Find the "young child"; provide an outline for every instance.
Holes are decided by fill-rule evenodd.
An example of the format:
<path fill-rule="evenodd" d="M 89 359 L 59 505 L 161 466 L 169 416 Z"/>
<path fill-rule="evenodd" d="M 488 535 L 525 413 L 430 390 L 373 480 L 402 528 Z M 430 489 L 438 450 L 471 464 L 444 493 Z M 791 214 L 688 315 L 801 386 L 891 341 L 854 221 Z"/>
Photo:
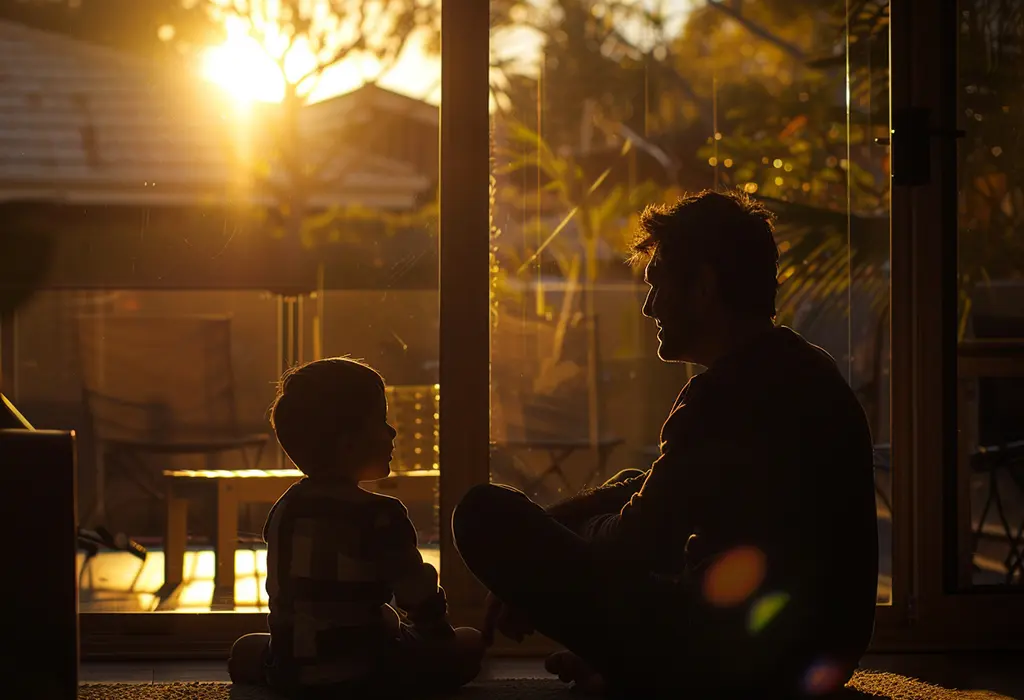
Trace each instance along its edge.
<path fill-rule="evenodd" d="M 384 379 L 371 367 L 349 358 L 332 358 L 304 364 L 283 374 L 271 412 L 271 423 L 281 446 L 305 477 L 288 489 L 272 508 L 263 532 L 268 549 L 269 634 L 245 635 L 234 644 L 228 670 L 234 683 L 266 683 L 293 696 L 337 695 L 340 691 L 379 695 L 454 690 L 478 675 L 483 648 L 479 631 L 471 628 L 453 629 L 447 620 L 447 602 L 435 569 L 423 560 L 417 548 L 417 534 L 400 500 L 361 489 L 358 483 L 389 477 L 395 431 L 388 423 Z M 389 605 L 393 601 L 404 616 Z"/>

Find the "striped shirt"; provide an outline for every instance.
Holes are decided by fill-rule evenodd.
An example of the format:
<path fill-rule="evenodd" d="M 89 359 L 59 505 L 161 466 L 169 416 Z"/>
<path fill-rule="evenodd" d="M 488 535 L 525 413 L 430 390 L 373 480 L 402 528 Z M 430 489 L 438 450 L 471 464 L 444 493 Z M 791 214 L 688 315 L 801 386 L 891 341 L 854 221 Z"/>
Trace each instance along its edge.
<path fill-rule="evenodd" d="M 268 549 L 267 584 L 270 611 L 268 621 L 271 634 L 270 666 L 278 680 L 290 685 L 311 686 L 359 680 L 374 671 L 400 638 L 452 635 L 444 594 L 438 585 L 437 572 L 430 564 L 425 564 L 417 548 L 417 534 L 404 505 L 397 499 L 364 491 L 355 486 L 304 478 L 289 488 L 273 507 L 263 530 Z M 393 602 L 406 614 L 406 622 L 399 625 L 394 611 L 384 607 Z"/>

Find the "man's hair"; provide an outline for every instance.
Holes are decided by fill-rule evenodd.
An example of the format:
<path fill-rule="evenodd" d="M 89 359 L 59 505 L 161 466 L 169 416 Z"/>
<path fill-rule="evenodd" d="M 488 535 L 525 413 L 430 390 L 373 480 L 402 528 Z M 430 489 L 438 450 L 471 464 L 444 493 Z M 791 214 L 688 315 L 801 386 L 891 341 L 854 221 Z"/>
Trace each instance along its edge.
<path fill-rule="evenodd" d="M 779 250 L 774 237 L 774 215 L 761 203 L 740 192 L 717 192 L 706 190 L 699 193 L 685 196 L 672 205 L 648 206 L 641 215 L 630 261 L 634 266 L 655 256 L 661 265 L 668 267 L 671 276 L 677 268 L 681 275 L 702 263 L 708 264 L 715 273 L 724 303 L 735 313 L 745 316 L 768 316 L 774 319 L 777 313 L 775 303 L 778 284 Z"/>
<path fill-rule="evenodd" d="M 384 380 L 379 373 L 364 362 L 346 357 L 334 357 L 314 361 L 288 369 L 278 383 L 276 396 L 270 408 L 270 422 L 280 446 L 301 471 L 307 474 L 334 468 L 339 437 L 368 414 L 375 402 L 385 400 Z"/>

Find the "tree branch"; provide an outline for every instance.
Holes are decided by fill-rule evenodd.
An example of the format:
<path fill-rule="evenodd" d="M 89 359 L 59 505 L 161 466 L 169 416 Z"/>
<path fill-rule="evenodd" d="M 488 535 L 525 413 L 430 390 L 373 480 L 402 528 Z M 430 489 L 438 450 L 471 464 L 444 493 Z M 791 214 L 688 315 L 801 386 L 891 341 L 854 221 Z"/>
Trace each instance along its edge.
<path fill-rule="evenodd" d="M 781 49 L 799 61 L 804 61 L 806 57 L 803 50 L 785 40 L 759 24 L 745 17 L 735 4 L 726 5 L 722 0 L 707 0 L 707 5 L 723 13 L 735 21 L 752 34 Z"/>

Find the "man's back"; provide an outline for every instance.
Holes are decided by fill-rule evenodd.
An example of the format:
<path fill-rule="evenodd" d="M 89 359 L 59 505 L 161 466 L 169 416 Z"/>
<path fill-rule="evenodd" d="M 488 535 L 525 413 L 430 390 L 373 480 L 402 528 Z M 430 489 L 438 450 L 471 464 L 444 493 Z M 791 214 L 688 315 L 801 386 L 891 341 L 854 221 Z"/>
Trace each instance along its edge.
<path fill-rule="evenodd" d="M 792 663 L 792 646 L 806 646 L 808 653 L 840 658 L 843 665 L 863 654 L 872 633 L 878 570 L 878 549 L 870 429 L 857 399 L 828 355 L 787 328 L 775 328 L 727 357 L 693 381 L 664 426 L 663 440 L 680 444 L 682 458 L 670 467 L 680 470 L 682 505 L 692 534 L 685 555 L 686 574 L 701 598 L 697 609 L 734 633 L 722 635 L 761 659 L 755 666 L 775 666 L 781 657 Z M 726 577 L 738 575 L 761 583 L 745 601 L 731 610 L 717 590 L 731 586 Z M 716 454 L 720 456 L 703 467 L 689 463 L 685 456 Z M 778 610 L 773 618 L 764 611 Z"/>
<path fill-rule="evenodd" d="M 878 569 L 877 527 L 874 496 L 871 437 L 864 412 L 830 356 L 787 328 L 774 328 L 726 356 L 684 388 L 662 430 L 662 454 L 620 513 L 591 518 L 585 533 L 614 567 L 646 570 L 675 581 L 697 629 L 714 629 L 712 637 L 699 643 L 710 659 L 740 656 L 733 670 L 761 677 L 767 672 L 796 673 L 780 666 L 812 663 L 810 656 L 823 655 L 848 666 L 863 654 L 872 633 Z"/>

